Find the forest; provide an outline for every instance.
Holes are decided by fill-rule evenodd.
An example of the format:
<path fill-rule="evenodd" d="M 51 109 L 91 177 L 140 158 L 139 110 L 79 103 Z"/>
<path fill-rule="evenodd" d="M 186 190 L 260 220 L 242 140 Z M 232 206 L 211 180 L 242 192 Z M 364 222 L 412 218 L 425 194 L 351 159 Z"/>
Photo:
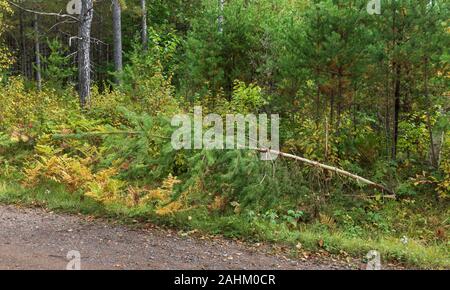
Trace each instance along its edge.
<path fill-rule="evenodd" d="M 419 268 L 450 269 L 450 74 L 449 69 L 450 51 L 449 0 L 196 0 L 0 0 L 0 203 L 42 207 L 56 211 L 101 217 L 133 223 L 153 223 L 193 234 L 200 232 L 253 243 L 268 242 L 288 248 L 292 256 L 302 258 L 316 252 L 344 257 L 363 257 L 370 250 L 379 251 L 384 260 Z M 176 128 L 170 123 L 175 114 L 194 116 L 194 107 L 201 107 L 204 113 L 224 117 L 228 114 L 276 114 L 280 117 L 278 159 L 263 161 L 260 157 L 265 148 L 231 149 L 174 149 L 170 139 Z"/>

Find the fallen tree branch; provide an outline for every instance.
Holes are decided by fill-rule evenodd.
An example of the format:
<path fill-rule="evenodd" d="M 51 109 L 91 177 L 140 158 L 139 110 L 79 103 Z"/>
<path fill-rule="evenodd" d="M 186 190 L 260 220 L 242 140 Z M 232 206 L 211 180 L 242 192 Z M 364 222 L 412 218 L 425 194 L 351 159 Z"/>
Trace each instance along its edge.
<path fill-rule="evenodd" d="M 123 135 L 136 136 L 141 135 L 145 133 L 144 131 L 108 131 L 106 132 L 84 132 L 80 133 L 64 134 L 53 134 L 52 137 L 54 140 L 73 139 L 81 139 L 93 137 L 98 137 L 116 135 Z M 149 136 L 155 138 L 165 139 L 169 140 L 172 138 L 168 137 L 154 134 L 146 134 Z"/>
<path fill-rule="evenodd" d="M 382 192 L 386 192 L 392 195 L 390 196 L 395 196 L 395 193 L 391 190 L 387 188 L 383 185 L 376 183 L 352 173 L 332 166 L 327 165 L 301 157 L 291 154 L 281 152 L 276 150 L 259 148 L 258 147 L 257 151 L 264 153 L 269 153 L 296 160 L 307 164 L 313 166 L 325 169 L 347 177 L 351 178 L 368 185 L 381 190 Z"/>
<path fill-rule="evenodd" d="M 345 196 L 355 198 L 360 198 L 364 199 L 373 198 L 377 198 L 380 196 L 374 195 L 355 195 L 345 194 L 347 195 L 342 195 Z M 385 199 L 396 199 L 396 196 L 394 195 L 382 195 L 381 197 Z"/>
<path fill-rule="evenodd" d="M 35 14 L 47 16 L 54 16 L 64 18 L 70 18 L 78 22 L 79 20 L 78 18 L 72 15 L 66 14 L 56 13 L 37 11 L 25 8 L 9 0 L 7 0 L 8 3 L 13 6 L 24 11 Z"/>
<path fill-rule="evenodd" d="M 91 137 L 96 137 L 110 135 L 141 135 L 142 133 L 143 132 L 133 131 L 112 131 L 108 132 L 84 132 L 80 133 L 64 134 L 53 134 L 52 137 L 54 140 L 67 139 L 81 139 Z"/>

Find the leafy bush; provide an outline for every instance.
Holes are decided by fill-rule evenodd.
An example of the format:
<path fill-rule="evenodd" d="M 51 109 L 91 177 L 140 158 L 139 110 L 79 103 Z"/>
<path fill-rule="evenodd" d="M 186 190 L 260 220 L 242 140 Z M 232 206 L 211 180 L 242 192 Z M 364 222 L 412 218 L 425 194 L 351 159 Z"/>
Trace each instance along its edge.
<path fill-rule="evenodd" d="M 120 89 L 126 97 L 125 102 L 137 112 L 145 112 L 154 116 L 162 114 L 169 116 L 178 111 L 178 102 L 173 96 L 174 89 L 171 83 L 172 73 L 164 70 L 163 63 L 170 60 L 176 45 L 175 40 L 160 44 L 161 40 L 157 34 L 153 32 L 152 38 L 155 43 L 148 51 L 143 51 L 139 44 L 135 43 L 132 51 L 128 57 L 131 63 L 124 67 L 123 73 L 119 76 L 122 80 L 122 84 Z"/>
<path fill-rule="evenodd" d="M 47 44 L 49 48 L 50 52 L 49 57 L 42 57 L 43 64 L 46 65 L 46 69 L 43 72 L 43 78 L 46 82 L 48 86 L 57 89 L 64 87 L 67 83 L 70 78 L 74 76 L 75 72 L 75 68 L 70 65 L 71 59 L 67 57 L 67 49 L 62 45 L 58 39 L 54 39 L 52 40 L 47 40 Z"/>

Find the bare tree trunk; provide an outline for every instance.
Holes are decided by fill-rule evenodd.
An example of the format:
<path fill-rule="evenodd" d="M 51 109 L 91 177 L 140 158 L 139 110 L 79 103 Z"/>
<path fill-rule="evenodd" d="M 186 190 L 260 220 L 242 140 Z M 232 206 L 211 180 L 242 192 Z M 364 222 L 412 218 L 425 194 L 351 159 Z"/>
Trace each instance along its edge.
<path fill-rule="evenodd" d="M 437 157 L 433 133 L 433 128 L 432 128 L 430 112 L 428 111 L 427 112 L 427 127 L 429 135 L 430 141 L 430 151 L 431 163 L 433 167 L 437 168 L 438 166 L 438 159 Z M 428 57 L 425 57 L 425 65 L 424 69 L 425 69 L 424 75 L 425 81 L 424 79 L 425 85 L 424 83 L 425 91 L 425 97 L 427 101 L 428 105 L 428 110 L 433 110 L 432 109 L 432 103 L 429 96 L 428 79 Z"/>
<path fill-rule="evenodd" d="M 338 79 L 338 91 L 337 110 L 337 123 L 336 127 L 338 131 L 339 131 L 341 123 L 341 118 L 343 102 L 343 93 L 342 74 L 342 70 L 343 69 L 339 68 Z"/>
<path fill-rule="evenodd" d="M 316 94 L 316 114 L 315 118 L 316 124 L 316 128 L 318 128 L 319 127 L 320 117 L 321 114 L 320 113 L 321 110 L 320 105 L 320 87 L 318 82 L 317 81 Z"/>
<path fill-rule="evenodd" d="M 325 140 L 325 159 L 326 163 L 328 161 L 329 149 L 329 130 L 328 119 L 329 118 L 325 117 L 325 135 L 326 133 Z"/>
<path fill-rule="evenodd" d="M 440 135 L 441 135 L 438 140 L 437 149 L 438 147 L 437 154 L 437 166 L 439 167 L 440 164 L 442 159 L 443 146 L 445 139 L 445 131 L 442 131 Z"/>
<path fill-rule="evenodd" d="M 34 32 L 35 52 L 35 75 L 37 87 L 39 91 L 42 89 L 41 65 L 40 51 L 39 32 L 38 19 L 38 15 L 34 13 L 34 22 L 33 20 Z"/>
<path fill-rule="evenodd" d="M 332 129 L 334 125 L 334 116 L 335 98 L 335 90 L 333 86 L 330 91 L 330 115 L 329 120 L 330 118 L 330 125 Z M 333 78 L 334 80 L 334 77 Z"/>
<path fill-rule="evenodd" d="M 122 51 L 122 39 L 121 16 L 121 8 L 119 0 L 113 0 L 113 25 L 114 47 L 114 60 L 116 77 L 116 84 L 120 85 L 121 81 L 120 78 L 120 74 L 123 68 Z"/>
<path fill-rule="evenodd" d="M 145 52 L 148 48 L 148 40 L 147 29 L 148 31 L 147 22 L 147 13 L 146 0 L 141 0 L 142 19 L 142 30 L 141 34 L 143 50 L 144 48 Z"/>
<path fill-rule="evenodd" d="M 391 154 L 394 161 L 397 157 L 397 147 L 399 135 L 399 121 L 401 105 L 401 64 L 399 63 L 398 56 L 394 55 L 393 68 L 394 72 L 394 108 L 393 127 L 392 150 Z M 401 33 L 397 27 L 397 6 L 395 0 L 393 3 L 393 15 L 392 30 L 394 35 L 393 44 L 393 49 L 399 47 L 401 38 Z"/>
<path fill-rule="evenodd" d="M 21 42 L 21 72 L 24 77 L 26 77 L 27 76 L 26 71 L 26 60 L 27 54 L 26 50 L 27 50 L 25 35 L 24 30 L 24 25 L 23 12 L 21 9 L 19 12 L 19 26 Z"/>
<path fill-rule="evenodd" d="M 391 116 L 390 104 L 391 96 L 391 90 L 392 84 L 393 83 L 389 82 L 389 85 L 386 85 L 385 90 L 385 128 L 386 148 L 386 156 L 390 156 L 391 140 L 391 135 L 392 137 L 391 130 L 391 124 L 390 120 Z M 387 68 L 386 73 L 387 76 L 389 72 L 389 68 Z"/>
<path fill-rule="evenodd" d="M 78 63 L 79 67 L 79 89 L 80 103 L 82 108 L 84 108 L 86 104 L 90 102 L 91 76 L 90 51 L 90 38 L 93 15 L 93 0 L 82 0 L 82 9 L 80 17 L 79 32 Z"/>
<path fill-rule="evenodd" d="M 219 2 L 219 8 L 218 25 L 218 29 L 219 33 L 223 33 L 224 17 L 224 10 L 225 0 L 218 0 Z"/>
<path fill-rule="evenodd" d="M 401 90 L 400 92 L 401 79 L 400 81 L 401 73 L 401 68 L 399 64 L 397 63 L 396 62 L 394 66 L 395 70 L 395 82 L 394 87 L 395 85 L 394 94 L 394 111 L 393 130 L 393 134 L 392 155 L 392 159 L 396 160 L 397 154 L 397 148 L 399 133 L 399 126 L 400 104 L 400 98 Z"/>

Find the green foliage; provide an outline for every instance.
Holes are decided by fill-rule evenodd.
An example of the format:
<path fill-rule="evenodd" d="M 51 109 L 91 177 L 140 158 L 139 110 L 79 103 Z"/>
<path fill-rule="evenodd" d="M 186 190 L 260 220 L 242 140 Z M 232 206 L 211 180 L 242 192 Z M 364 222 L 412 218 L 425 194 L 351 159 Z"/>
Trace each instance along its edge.
<path fill-rule="evenodd" d="M 52 207 L 80 208 L 84 211 L 152 218 L 166 224 L 190 228 L 200 227 L 214 233 L 278 241 L 335 252 L 344 249 L 359 254 L 376 247 L 390 257 L 416 263 L 431 263 L 448 248 L 448 207 L 450 187 L 450 155 L 448 83 L 448 3 L 444 1 L 385 1 L 382 15 L 370 16 L 366 10 L 367 1 L 305 1 L 301 0 L 227 1 L 222 13 L 216 0 L 194 1 L 152 1 L 150 10 L 149 48 L 145 51 L 137 38 L 124 37 L 125 67 L 118 76 L 122 84 L 93 83 L 91 107 L 81 111 L 69 80 L 74 76 L 65 44 L 50 36 L 48 43 L 50 55 L 43 58 L 44 89 L 38 92 L 19 77 L 0 79 L 0 177 L 38 189 L 57 188 L 48 194 L 39 191 L 37 199 Z M 174 130 L 169 119 L 178 113 L 191 112 L 193 104 L 202 106 L 205 113 L 230 114 L 280 113 L 281 150 L 338 167 L 385 185 L 395 191 L 397 200 L 389 201 L 382 193 L 331 173 L 280 158 L 272 162 L 261 162 L 259 153 L 251 150 L 173 150 L 169 141 Z M 127 1 L 123 16 L 125 37 L 136 33 L 141 11 L 137 4 Z M 18 196 L 0 187 L 0 200 L 33 200 L 20 187 Z M 7 2 L 0 0 L 0 35 L 7 27 L 3 24 L 18 24 L 4 13 Z M 0 75 L 11 63 L 11 57 L 4 45 L 0 47 Z M 404 235 L 414 238 L 412 245 L 404 245 L 398 240 Z M 437 164 L 430 162 L 431 145 L 439 156 Z M 441 256 L 435 264 L 449 266 Z M 394 134 L 396 116 L 398 120 L 397 139 Z M 107 42 L 112 35 L 105 32 L 103 40 Z M 396 86 L 400 102 L 395 104 Z M 219 29 L 219 15 L 225 20 Z M 101 63 L 102 70 L 111 64 Z"/>
<path fill-rule="evenodd" d="M 151 35 L 153 41 L 150 50 L 145 53 L 137 42 L 136 42 L 131 53 L 129 54 L 130 64 L 125 67 L 122 76 L 123 84 L 120 90 L 124 93 L 127 98 L 126 103 L 133 105 L 135 110 L 139 112 L 146 112 L 153 115 L 164 114 L 168 115 L 178 111 L 177 103 L 173 97 L 173 88 L 170 81 L 172 76 L 170 71 L 165 71 L 162 64 L 169 64 L 172 60 L 173 54 L 177 44 L 176 36 L 172 35 L 168 35 L 166 41 L 153 31 Z"/>
<path fill-rule="evenodd" d="M 192 28 L 187 37 L 185 52 L 181 68 L 182 72 L 180 83 L 182 93 L 191 98 L 204 95 L 210 92 L 214 97 L 223 91 L 228 98 L 233 91 L 234 81 L 238 79 L 247 83 L 252 83 L 260 80 L 256 77 L 261 74 L 262 68 L 261 64 L 265 62 L 263 57 L 265 47 L 262 47 L 260 42 L 267 36 L 264 30 L 264 23 L 272 17 L 272 7 L 268 2 L 259 4 L 242 0 L 226 2 L 223 14 L 226 24 L 223 28 L 223 32 L 220 32 L 218 23 L 219 7 L 216 0 L 208 0 L 203 2 L 203 13 L 192 19 Z"/>
<path fill-rule="evenodd" d="M 70 58 L 67 58 L 67 49 L 62 45 L 58 39 L 49 40 L 47 42 L 50 52 L 49 56 L 43 59 L 43 64 L 47 66 L 43 73 L 43 78 L 51 87 L 56 88 L 60 88 L 64 86 L 67 82 L 75 73 L 75 68 L 70 66 Z"/>
<path fill-rule="evenodd" d="M 76 103 L 76 99 L 69 99 L 69 95 L 73 94 L 71 90 L 61 90 L 57 95 L 54 89 L 47 88 L 41 92 L 28 90 L 25 86 L 24 80 L 19 78 L 10 78 L 8 83 L 1 88 L 0 99 L 2 105 L 0 108 L 0 130 L 10 133 L 22 133 L 34 138 L 37 135 L 44 132 L 55 124 L 63 122 L 71 112 L 78 107 Z"/>
<path fill-rule="evenodd" d="M 255 85 L 256 84 L 251 84 L 247 87 L 245 83 L 239 81 L 235 81 L 233 89 L 233 95 L 230 104 L 231 107 L 234 112 L 244 114 L 248 113 L 257 112 L 267 103 L 262 95 L 262 91 L 260 87 Z"/>
<path fill-rule="evenodd" d="M 8 49 L 4 47 L 1 39 L 0 37 L 0 82 L 2 82 L 4 74 L 12 63 L 12 56 Z M 3 19 L 5 14 L 9 14 L 12 12 L 7 1 L 1 0 L 0 3 L 0 36 L 1 37 L 3 32 L 4 32 L 6 26 Z"/>

